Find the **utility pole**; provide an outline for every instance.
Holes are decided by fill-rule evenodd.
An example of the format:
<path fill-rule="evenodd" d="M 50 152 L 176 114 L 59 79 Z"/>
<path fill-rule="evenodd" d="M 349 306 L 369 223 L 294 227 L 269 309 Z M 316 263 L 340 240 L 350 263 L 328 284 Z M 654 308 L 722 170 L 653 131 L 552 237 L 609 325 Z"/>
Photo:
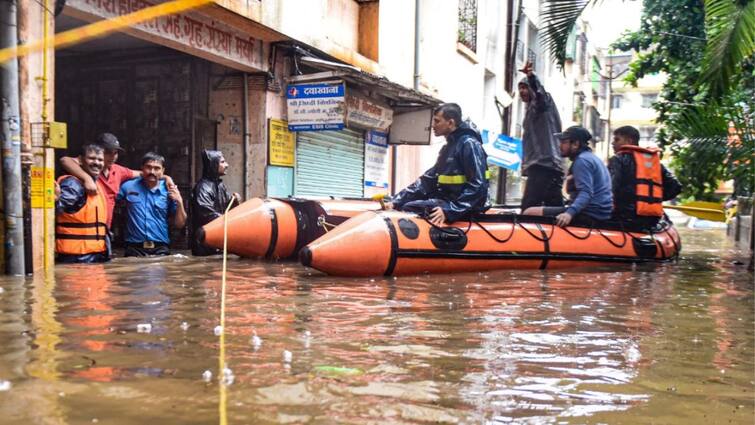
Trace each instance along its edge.
<path fill-rule="evenodd" d="M 3 192 L 5 232 L 4 237 L 6 273 L 12 275 L 23 275 L 25 265 L 24 252 L 24 234 L 20 153 L 19 80 L 17 59 L 13 58 L 0 65 L 0 107 L 2 111 L 0 130 L 0 142 L 2 142 Z M 17 9 L 16 0 L 0 0 L 0 49 L 7 48 L 14 48 L 17 44 Z"/>
<path fill-rule="evenodd" d="M 518 39 L 519 29 L 519 22 L 521 18 L 522 10 L 522 0 L 507 0 L 507 16 L 506 45 L 504 55 L 505 62 L 504 89 L 508 94 L 512 94 L 514 77 L 516 72 L 515 67 L 516 43 Z M 505 204 L 507 195 L 506 187 L 508 170 L 500 166 L 497 185 L 497 202 L 501 204 Z M 502 124 L 501 129 L 501 134 L 508 134 L 511 127 L 512 104 L 507 107 L 504 107 L 501 113 Z M 516 7 L 516 15 L 513 13 Z"/>

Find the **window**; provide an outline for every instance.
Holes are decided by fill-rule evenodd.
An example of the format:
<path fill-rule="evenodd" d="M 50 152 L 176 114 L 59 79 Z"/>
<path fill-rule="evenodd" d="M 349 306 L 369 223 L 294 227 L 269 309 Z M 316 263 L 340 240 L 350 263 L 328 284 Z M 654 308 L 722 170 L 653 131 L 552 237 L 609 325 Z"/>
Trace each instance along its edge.
<path fill-rule="evenodd" d="M 458 42 L 462 44 L 474 52 L 476 52 L 477 30 L 477 0 L 459 0 L 458 15 Z"/>
<path fill-rule="evenodd" d="M 639 127 L 640 137 L 640 144 L 645 145 L 650 144 L 655 142 L 656 127 L 644 126 Z"/>
<path fill-rule="evenodd" d="M 652 93 L 650 94 L 642 94 L 642 107 L 645 108 L 652 108 L 652 104 L 657 101 L 658 94 L 656 93 Z"/>
<path fill-rule="evenodd" d="M 614 109 L 620 109 L 622 105 L 624 99 L 623 95 L 613 95 L 611 99 L 611 108 Z"/>

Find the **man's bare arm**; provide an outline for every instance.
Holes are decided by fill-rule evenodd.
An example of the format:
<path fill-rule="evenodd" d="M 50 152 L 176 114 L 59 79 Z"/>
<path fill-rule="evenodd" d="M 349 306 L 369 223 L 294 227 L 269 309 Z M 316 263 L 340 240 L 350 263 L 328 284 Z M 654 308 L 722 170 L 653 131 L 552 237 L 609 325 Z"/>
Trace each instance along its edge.
<path fill-rule="evenodd" d="M 63 170 L 67 173 L 78 178 L 82 182 L 87 193 L 92 194 L 97 193 L 97 185 L 93 178 L 82 169 L 77 159 L 72 157 L 65 156 L 60 159 L 59 162 Z"/>

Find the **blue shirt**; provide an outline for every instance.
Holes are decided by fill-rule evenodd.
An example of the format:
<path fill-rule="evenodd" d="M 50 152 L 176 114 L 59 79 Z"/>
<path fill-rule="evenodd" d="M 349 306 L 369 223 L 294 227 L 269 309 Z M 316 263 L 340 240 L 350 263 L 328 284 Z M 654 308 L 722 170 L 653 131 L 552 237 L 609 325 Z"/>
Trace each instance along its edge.
<path fill-rule="evenodd" d="M 581 213 L 598 220 L 606 220 L 610 219 L 613 205 L 611 179 L 607 168 L 601 160 L 588 149 L 579 152 L 570 169 L 569 176 L 573 181 L 567 184 L 567 190 L 570 196 L 571 204 L 566 210 L 572 217 Z"/>
<path fill-rule="evenodd" d="M 127 209 L 127 225 L 125 239 L 127 243 L 141 243 L 147 241 L 159 242 L 169 244 L 168 218 L 177 211 L 177 202 L 168 199 L 168 191 L 164 180 L 160 180 L 157 186 L 151 190 L 147 187 L 142 178 L 138 177 L 123 183 L 117 196 L 117 201 L 125 201 Z"/>

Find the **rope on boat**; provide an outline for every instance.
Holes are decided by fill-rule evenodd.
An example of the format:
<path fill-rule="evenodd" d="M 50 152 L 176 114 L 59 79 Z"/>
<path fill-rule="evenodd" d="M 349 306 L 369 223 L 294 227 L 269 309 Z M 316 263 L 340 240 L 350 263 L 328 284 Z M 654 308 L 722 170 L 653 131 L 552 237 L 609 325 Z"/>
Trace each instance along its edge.
<path fill-rule="evenodd" d="M 317 225 L 323 228 L 327 234 L 331 229 L 337 227 L 337 224 L 334 224 L 327 222 L 324 215 L 320 215 L 317 219 Z"/>

